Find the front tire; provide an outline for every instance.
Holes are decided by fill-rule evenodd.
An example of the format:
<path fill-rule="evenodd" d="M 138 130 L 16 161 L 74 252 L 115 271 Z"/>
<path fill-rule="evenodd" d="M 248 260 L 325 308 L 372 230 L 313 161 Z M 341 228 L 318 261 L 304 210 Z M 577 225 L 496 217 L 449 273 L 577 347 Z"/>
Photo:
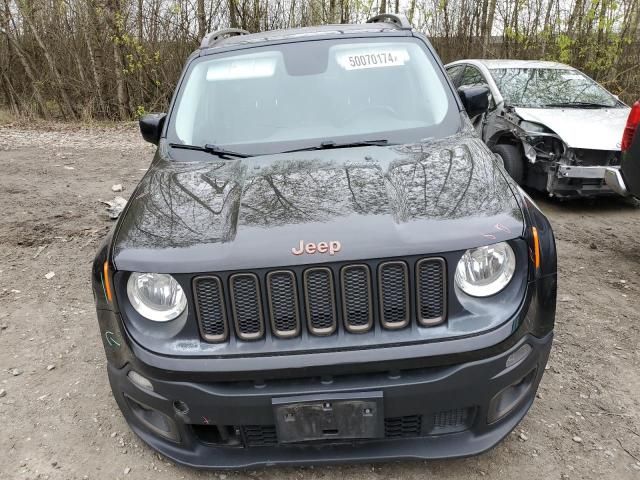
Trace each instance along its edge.
<path fill-rule="evenodd" d="M 505 169 L 518 185 L 522 185 L 524 181 L 525 169 L 524 161 L 518 147 L 510 144 L 501 144 L 494 146 L 492 151 L 502 159 Z"/>

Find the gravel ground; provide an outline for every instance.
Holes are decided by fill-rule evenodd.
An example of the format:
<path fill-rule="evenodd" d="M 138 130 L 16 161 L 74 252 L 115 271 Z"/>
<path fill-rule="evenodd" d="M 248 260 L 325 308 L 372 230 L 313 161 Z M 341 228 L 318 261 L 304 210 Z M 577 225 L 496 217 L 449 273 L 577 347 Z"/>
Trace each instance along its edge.
<path fill-rule="evenodd" d="M 142 444 L 128 429 L 112 397 L 107 380 L 104 355 L 95 318 L 89 279 L 90 264 L 99 241 L 112 225 L 100 200 L 113 200 L 112 184 L 122 184 L 127 198 L 152 158 L 153 148 L 140 140 L 134 124 L 89 127 L 43 124 L 36 131 L 15 125 L 0 127 L 0 350 L 0 479 L 32 479 L 133 478 L 140 479 L 211 478 L 228 479 L 407 479 L 430 478 L 461 479 L 489 478 L 608 479 L 640 478 L 640 383 L 638 346 L 640 338 L 640 248 L 640 209 L 627 202 L 614 199 L 585 202 L 557 203 L 536 197 L 556 228 L 560 261 L 560 285 L 556 337 L 548 369 L 533 408 L 518 428 L 500 445 L 484 455 L 463 460 L 332 467 L 271 469 L 227 473 L 200 472 L 174 465 Z"/>

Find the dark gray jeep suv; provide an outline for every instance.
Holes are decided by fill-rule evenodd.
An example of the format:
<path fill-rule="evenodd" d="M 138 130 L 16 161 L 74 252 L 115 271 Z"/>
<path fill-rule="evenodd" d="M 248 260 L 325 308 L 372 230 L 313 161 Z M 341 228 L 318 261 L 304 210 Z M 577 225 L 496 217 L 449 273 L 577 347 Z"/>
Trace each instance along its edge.
<path fill-rule="evenodd" d="M 362 25 L 337 25 L 253 34 L 233 29 L 208 35 L 187 62 L 167 114 L 145 116 L 140 123 L 144 138 L 159 146 L 152 163 L 96 257 L 93 269 L 93 289 L 113 394 L 132 429 L 148 444 L 176 462 L 199 467 L 234 468 L 264 465 L 454 457 L 476 454 L 492 447 L 517 425 L 533 402 L 551 347 L 556 301 L 556 250 L 550 224 L 476 135 L 467 116 L 487 108 L 487 89 L 467 89 L 458 96 L 429 42 L 398 15 L 382 15 Z"/>

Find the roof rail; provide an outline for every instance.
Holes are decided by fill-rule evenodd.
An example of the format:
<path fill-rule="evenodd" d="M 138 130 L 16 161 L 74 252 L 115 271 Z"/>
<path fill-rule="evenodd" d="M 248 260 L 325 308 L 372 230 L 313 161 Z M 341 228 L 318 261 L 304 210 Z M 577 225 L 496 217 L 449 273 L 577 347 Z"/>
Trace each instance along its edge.
<path fill-rule="evenodd" d="M 201 49 L 212 47 L 216 43 L 223 38 L 228 36 L 243 35 L 249 34 L 251 33 L 243 29 L 235 28 L 228 28 L 209 33 L 203 37 L 200 46 Z"/>
<path fill-rule="evenodd" d="M 408 20 L 406 16 L 402 14 L 385 13 L 374 16 L 368 19 L 366 23 L 390 23 L 396 26 L 401 29 L 407 29 L 411 31 L 412 27 Z"/>

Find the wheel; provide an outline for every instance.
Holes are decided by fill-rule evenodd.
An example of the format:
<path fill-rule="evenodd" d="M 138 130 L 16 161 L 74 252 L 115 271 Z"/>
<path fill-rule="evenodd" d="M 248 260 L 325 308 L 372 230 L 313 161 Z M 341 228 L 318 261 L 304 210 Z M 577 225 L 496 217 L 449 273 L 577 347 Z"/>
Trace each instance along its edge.
<path fill-rule="evenodd" d="M 493 152 L 501 158 L 504 164 L 505 169 L 514 180 L 520 185 L 523 183 L 525 174 L 525 165 L 522 156 L 518 147 L 510 144 L 499 144 L 493 147 Z"/>

